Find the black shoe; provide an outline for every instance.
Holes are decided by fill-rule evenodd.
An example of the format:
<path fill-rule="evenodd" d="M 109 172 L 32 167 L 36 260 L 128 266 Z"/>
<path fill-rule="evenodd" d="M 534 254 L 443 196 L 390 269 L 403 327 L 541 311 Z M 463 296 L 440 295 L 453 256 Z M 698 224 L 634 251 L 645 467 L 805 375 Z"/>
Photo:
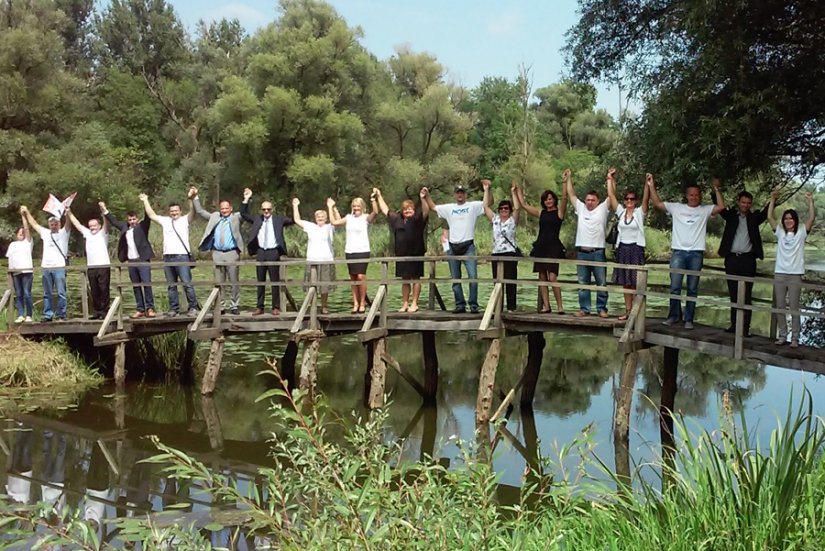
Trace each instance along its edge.
<path fill-rule="evenodd" d="M 230 310 L 230 314 L 235 315 L 239 315 L 240 313 L 238 308 L 233 308 L 231 309 Z"/>
<path fill-rule="evenodd" d="M 477 314 L 479 313 L 479 309 L 477 308 L 471 308 L 470 311 L 471 314 Z"/>
<path fill-rule="evenodd" d="M 179 312 L 174 310 L 169 310 L 171 311 L 166 312 L 166 316 L 169 317 L 175 317 L 179 316 Z"/>
<path fill-rule="evenodd" d="M 464 308 L 457 307 L 451 312 L 454 314 L 462 314 L 466 313 L 466 309 Z"/>
<path fill-rule="evenodd" d="M 735 332 L 735 328 L 734 326 L 730 326 L 724 330 L 727 333 L 733 333 Z"/>

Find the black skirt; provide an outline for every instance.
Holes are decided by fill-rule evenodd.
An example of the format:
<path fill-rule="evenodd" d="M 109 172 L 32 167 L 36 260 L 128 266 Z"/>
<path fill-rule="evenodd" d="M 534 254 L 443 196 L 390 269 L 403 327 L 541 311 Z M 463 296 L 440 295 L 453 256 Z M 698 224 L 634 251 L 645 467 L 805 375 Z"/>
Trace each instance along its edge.
<path fill-rule="evenodd" d="M 645 252 L 644 248 L 634 243 L 630 244 L 620 243 L 616 251 L 616 262 L 621 264 L 638 265 L 645 265 Z M 613 274 L 613 282 L 625 286 L 635 288 L 637 281 L 637 270 L 633 269 L 615 268 Z"/>
<path fill-rule="evenodd" d="M 362 263 L 349 263 L 347 264 L 349 275 L 352 276 L 366 274 L 368 265 L 367 261 Z M 364 252 L 362 253 L 345 253 L 345 257 L 347 260 L 368 259 L 370 258 L 370 252 Z"/>

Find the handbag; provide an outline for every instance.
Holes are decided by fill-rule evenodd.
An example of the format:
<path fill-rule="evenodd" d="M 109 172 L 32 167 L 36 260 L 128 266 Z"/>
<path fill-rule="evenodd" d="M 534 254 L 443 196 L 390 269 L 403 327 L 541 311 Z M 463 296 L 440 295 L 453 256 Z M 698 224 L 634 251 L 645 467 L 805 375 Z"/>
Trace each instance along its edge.
<path fill-rule="evenodd" d="M 518 245 L 516 245 L 511 241 L 506 236 L 503 230 L 501 232 L 501 236 L 508 244 L 514 248 L 514 251 L 515 255 L 520 257 L 524 256 L 522 251 Z"/>
<path fill-rule="evenodd" d="M 615 246 L 617 242 L 618 238 L 619 226 L 619 221 L 617 217 L 605 238 L 605 243 Z"/>
<path fill-rule="evenodd" d="M 465 256 L 469 249 L 474 243 L 474 240 L 462 241 L 464 242 L 455 243 L 449 242 L 451 255 L 456 256 Z"/>

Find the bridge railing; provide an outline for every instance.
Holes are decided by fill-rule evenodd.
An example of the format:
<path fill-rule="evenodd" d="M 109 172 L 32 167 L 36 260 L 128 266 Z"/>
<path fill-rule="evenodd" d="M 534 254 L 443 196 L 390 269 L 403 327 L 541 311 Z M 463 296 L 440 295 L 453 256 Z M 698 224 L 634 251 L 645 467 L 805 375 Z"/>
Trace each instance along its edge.
<path fill-rule="evenodd" d="M 398 262 L 421 261 L 427 266 L 426 275 L 416 282 L 428 289 L 426 310 L 447 309 L 439 287 L 456 283 L 479 283 L 492 287 L 480 326 L 482 330 L 501 324 L 503 299 L 506 285 L 514 284 L 519 288 L 558 287 L 564 291 L 581 289 L 635 295 L 623 336 L 628 341 L 642 340 L 650 299 L 670 300 L 668 287 L 671 274 L 700 276 L 705 285 L 700 284 L 699 297 L 680 296 L 680 300 L 721 307 L 738 308 L 735 336 L 737 349 L 741 349 L 744 336 L 744 311 L 778 314 L 789 314 L 820 318 L 825 316 L 821 308 L 807 307 L 779 310 L 756 295 L 753 305 L 745 305 L 743 300 L 746 282 L 756 286 L 773 285 L 773 278 L 761 276 L 755 277 L 732 276 L 707 267 L 698 272 L 671 268 L 663 263 L 634 266 L 612 262 L 598 262 L 573 259 L 550 259 L 562 267 L 598 266 L 605 267 L 608 283 L 611 268 L 636 269 L 638 282 L 636 290 L 609 283 L 604 286 L 579 284 L 577 280 L 540 281 L 533 277 L 504 278 L 502 269 L 495 278 L 480 271 L 476 278 L 438 277 L 437 264 L 449 260 L 477 260 L 482 265 L 494 262 L 517 262 L 522 267 L 534 262 L 547 263 L 547 258 L 496 256 L 479 256 L 471 257 L 445 255 L 410 257 L 375 257 L 367 259 L 338 259 L 328 262 L 308 262 L 303 259 L 289 258 L 273 262 L 258 262 L 254 260 L 244 260 L 234 263 L 241 268 L 240 288 L 277 287 L 281 296 L 281 304 L 289 304 L 294 311 L 317 318 L 318 313 L 312 302 L 317 297 L 320 286 L 357 285 L 378 286 L 375 298 L 382 305 L 373 310 L 372 305 L 364 321 L 387 315 L 387 300 L 391 295 L 389 287 L 412 283 L 391 274 L 391 265 Z M 196 288 L 210 288 L 210 294 L 194 324 L 196 328 L 203 323 L 208 312 L 220 316 L 220 307 L 227 282 L 221 287 L 211 271 L 215 265 L 210 261 L 170 263 L 158 262 L 118 264 L 111 265 L 113 299 L 101 332 L 113 321 L 122 330 L 124 307 L 134 287 L 145 287 L 146 283 L 132 283 L 128 277 L 128 268 L 148 266 L 155 274 L 166 266 L 195 266 L 197 276 L 191 283 Z M 328 264 L 340 265 L 364 263 L 379 265 L 380 275 L 369 274 L 365 280 L 359 281 L 338 277 L 331 281 L 319 281 L 318 267 Z M 65 268 L 68 278 L 80 277 L 81 319 L 90 319 L 89 305 L 88 270 L 95 266 L 71 265 Z M 739 300 L 732 304 L 727 295 L 712 295 L 707 293 L 707 282 L 714 279 L 737 282 Z M 252 280 L 244 277 L 243 267 L 276 266 L 281 276 L 278 282 Z M 8 272 L 9 287 L 0 300 L 0 309 L 6 307 L 10 321 L 14 319 L 15 298 L 12 281 L 13 270 Z M 825 292 L 825 285 L 803 280 L 801 290 Z M 308 267 L 307 271 L 315 274 L 307 278 L 293 278 L 297 267 Z M 300 308 L 289 290 L 304 289 L 304 299 Z M 154 288 L 165 288 L 171 285 L 162 278 L 154 278 L 150 285 Z M 35 274 L 42 272 L 42 268 L 34 268 Z"/>

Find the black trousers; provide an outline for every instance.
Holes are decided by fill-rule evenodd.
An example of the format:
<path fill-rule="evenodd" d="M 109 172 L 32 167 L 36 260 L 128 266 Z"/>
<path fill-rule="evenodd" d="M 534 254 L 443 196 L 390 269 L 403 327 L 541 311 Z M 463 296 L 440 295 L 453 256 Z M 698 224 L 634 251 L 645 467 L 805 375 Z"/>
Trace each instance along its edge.
<path fill-rule="evenodd" d="M 92 310 L 93 315 L 100 316 L 104 316 L 108 312 L 110 297 L 110 277 L 111 271 L 109 267 L 93 267 L 88 269 L 88 278 L 91 292 Z"/>
<path fill-rule="evenodd" d="M 517 279 L 518 265 L 518 261 L 492 261 L 492 274 L 494 279 L 498 277 L 499 266 L 503 264 L 503 278 L 513 280 Z M 506 310 L 515 310 L 517 303 L 517 285 L 513 283 L 505 283 Z M 507 253 L 496 253 L 492 256 L 513 257 L 519 256 L 512 251 Z"/>
<path fill-rule="evenodd" d="M 256 278 L 258 282 L 265 282 L 268 274 L 270 282 L 276 282 L 280 281 L 279 272 L 279 267 L 274 265 L 264 266 L 256 266 Z M 258 248 L 256 255 L 256 260 L 260 262 L 271 262 L 280 260 L 280 249 L 262 249 Z M 257 286 L 257 309 L 263 309 L 266 295 L 266 286 Z M 272 309 L 276 308 L 280 309 L 280 296 L 279 287 L 271 286 L 272 300 Z"/>
<path fill-rule="evenodd" d="M 732 275 L 752 277 L 756 275 L 756 256 L 752 253 L 737 254 L 731 253 L 725 257 L 725 274 Z M 729 293 L 730 301 L 735 303 L 738 299 L 738 281 L 728 280 L 727 282 Z M 745 296 L 743 301 L 745 305 L 751 305 L 753 282 L 745 282 Z M 752 310 L 744 310 L 744 323 L 745 333 L 749 332 Z M 731 327 L 735 327 L 737 308 L 731 307 L 730 316 Z"/>

